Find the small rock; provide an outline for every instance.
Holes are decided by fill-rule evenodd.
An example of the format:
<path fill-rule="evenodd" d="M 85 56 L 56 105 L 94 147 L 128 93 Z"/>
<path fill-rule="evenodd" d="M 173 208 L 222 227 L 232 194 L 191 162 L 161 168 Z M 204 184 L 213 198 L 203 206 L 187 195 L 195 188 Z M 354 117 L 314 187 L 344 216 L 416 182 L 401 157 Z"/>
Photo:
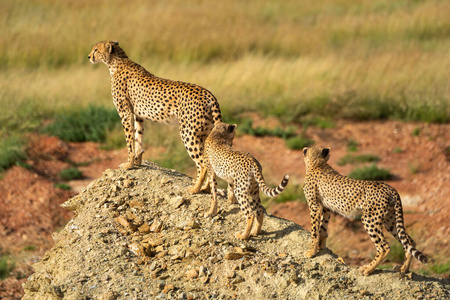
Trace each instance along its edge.
<path fill-rule="evenodd" d="M 119 295 L 118 294 L 118 293 L 112 291 L 108 291 L 104 293 L 105 294 L 100 295 L 98 299 L 101 300 L 113 300 L 117 299 Z"/>
<path fill-rule="evenodd" d="M 108 169 L 104 171 L 103 174 L 103 175 L 107 175 L 105 176 L 112 178 L 110 177 L 114 177 L 114 171 L 112 169 Z"/>
<path fill-rule="evenodd" d="M 194 268 L 184 274 L 188 277 L 188 278 L 193 279 L 197 278 L 199 276 L 199 272 L 198 270 Z"/>
<path fill-rule="evenodd" d="M 123 181 L 123 187 L 128 188 L 132 186 L 133 184 L 133 182 L 131 180 L 127 179 Z"/>
<path fill-rule="evenodd" d="M 233 278 L 237 275 L 236 274 L 234 271 L 230 270 L 226 270 L 224 274 L 225 276 L 225 277 L 229 278 Z"/>
<path fill-rule="evenodd" d="M 144 256 L 145 254 L 143 247 L 141 245 L 134 243 L 133 243 L 128 246 L 128 247 L 132 253 L 133 253 L 137 256 Z"/>
<path fill-rule="evenodd" d="M 240 277 L 242 276 L 237 275 L 231 282 L 233 284 L 237 284 L 245 281 L 244 278 Z"/>
<path fill-rule="evenodd" d="M 162 177 L 160 182 L 161 186 L 162 187 L 167 184 L 171 183 L 171 179 L 169 177 L 163 176 L 165 177 Z"/>
<path fill-rule="evenodd" d="M 160 252 L 154 256 L 157 258 L 161 258 L 165 257 L 168 253 L 168 251 L 161 251 L 163 252 Z"/>
<path fill-rule="evenodd" d="M 171 204 L 174 208 L 178 208 L 186 202 L 186 198 L 185 200 L 182 196 L 176 196 L 178 197 L 171 198 L 170 201 Z"/>
<path fill-rule="evenodd" d="M 173 285 L 169 284 L 167 285 L 166 285 L 162 291 L 162 293 L 166 294 L 170 291 L 174 290 L 175 288 Z"/>
<path fill-rule="evenodd" d="M 164 244 L 164 241 L 161 239 L 151 239 L 153 240 L 148 240 L 146 241 L 150 246 L 155 247 L 159 246 Z"/>
<path fill-rule="evenodd" d="M 128 229 L 132 227 L 131 226 L 129 222 L 125 217 L 121 216 L 120 216 L 116 218 L 115 217 L 115 221 L 124 227 Z"/>
<path fill-rule="evenodd" d="M 145 223 L 138 228 L 138 229 L 140 233 L 144 233 L 145 234 L 150 232 L 150 228 L 147 223 Z"/>
<path fill-rule="evenodd" d="M 245 255 L 242 253 L 232 252 L 228 252 L 227 254 L 226 252 L 225 259 L 230 260 L 234 260 L 242 258 Z"/>
<path fill-rule="evenodd" d="M 150 231 L 153 232 L 160 232 L 162 228 L 162 224 L 163 225 L 161 221 L 157 220 L 155 220 L 152 224 L 150 228 Z"/>
<path fill-rule="evenodd" d="M 209 259 L 212 264 L 214 264 L 218 262 L 219 262 L 220 259 L 216 256 L 212 257 L 209 258 Z"/>
<path fill-rule="evenodd" d="M 139 200 L 133 200 L 129 202 L 129 206 L 133 208 L 138 207 L 143 207 L 144 205 L 145 204 L 141 201 Z"/>

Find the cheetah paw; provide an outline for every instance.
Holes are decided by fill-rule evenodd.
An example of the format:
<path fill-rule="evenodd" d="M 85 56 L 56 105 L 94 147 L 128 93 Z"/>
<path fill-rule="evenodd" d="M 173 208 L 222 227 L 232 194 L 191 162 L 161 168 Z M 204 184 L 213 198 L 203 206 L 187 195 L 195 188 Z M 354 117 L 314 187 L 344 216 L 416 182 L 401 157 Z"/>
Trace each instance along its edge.
<path fill-rule="evenodd" d="M 235 233 L 235 237 L 239 239 L 244 240 L 248 239 L 249 238 L 242 234 L 242 231 L 241 231 Z"/>
<path fill-rule="evenodd" d="M 217 214 L 217 212 L 212 212 L 210 211 L 204 214 L 204 218 L 212 218 L 216 216 Z"/>
<path fill-rule="evenodd" d="M 358 272 L 363 275 L 366 276 L 370 275 L 373 272 L 368 265 L 364 265 L 366 266 L 363 266 L 359 268 L 358 267 Z"/>
<path fill-rule="evenodd" d="M 192 195 L 192 194 L 196 194 L 199 193 L 199 190 L 194 187 L 195 186 L 191 186 L 187 188 L 187 192 Z"/>
<path fill-rule="evenodd" d="M 256 231 L 252 231 L 250 234 L 250 236 L 255 237 L 261 234 L 261 232 Z"/>
<path fill-rule="evenodd" d="M 309 250 L 305 252 L 304 255 L 306 257 L 311 258 L 315 256 L 317 252 L 316 250 Z"/>
<path fill-rule="evenodd" d="M 123 163 L 119 165 L 119 168 L 124 170 L 128 170 L 134 168 L 134 163 L 132 164 L 128 162 L 124 163 Z"/>

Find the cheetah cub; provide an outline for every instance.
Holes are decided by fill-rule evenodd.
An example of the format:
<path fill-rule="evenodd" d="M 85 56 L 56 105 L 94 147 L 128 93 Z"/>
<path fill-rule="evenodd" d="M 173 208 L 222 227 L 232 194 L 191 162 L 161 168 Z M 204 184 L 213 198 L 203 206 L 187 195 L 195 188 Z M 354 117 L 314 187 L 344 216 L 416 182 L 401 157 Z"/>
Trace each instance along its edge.
<path fill-rule="evenodd" d="M 304 253 L 306 257 L 313 257 L 321 249 L 325 247 L 328 234 L 327 229 L 331 211 L 336 212 L 348 218 L 354 218 L 362 213 L 361 220 L 365 229 L 376 247 L 376 256 L 372 262 L 357 269 L 364 275 L 370 275 L 390 252 L 390 248 L 383 234 L 382 224 L 402 245 L 405 252 L 405 258 L 403 266 L 395 268 L 403 273 L 408 271 L 412 257 L 413 256 L 421 262 L 426 263 L 427 259 L 421 252 L 415 249 L 415 243 L 405 231 L 401 200 L 397 191 L 386 183 L 351 179 L 336 172 L 328 163 L 330 148 L 322 148 L 312 147 L 303 149 L 304 159 L 306 167 L 306 175 L 304 183 L 304 191 L 311 213 L 311 230 L 312 240 L 310 250 Z"/>
<path fill-rule="evenodd" d="M 248 239 L 250 235 L 255 236 L 260 235 L 264 216 L 264 210 L 259 197 L 259 189 L 269 196 L 273 197 L 281 193 L 288 184 L 289 176 L 285 175 L 279 186 L 273 189 L 266 186 L 262 173 L 262 168 L 260 164 L 254 157 L 247 153 L 240 152 L 232 149 L 232 142 L 235 136 L 235 131 L 236 125 L 230 125 L 223 123 L 217 123 L 206 140 L 205 145 L 205 152 L 208 159 L 207 165 L 210 176 L 210 185 L 212 196 L 212 202 L 209 212 L 205 214 L 205 217 L 214 217 L 217 213 L 217 188 L 216 175 L 228 182 L 228 197 L 232 202 L 236 199 L 239 204 L 241 211 L 246 214 L 247 220 L 247 224 L 245 230 L 235 233 L 236 238 L 244 240 Z M 256 215 L 256 226 L 252 229 L 255 217 Z"/>
<path fill-rule="evenodd" d="M 204 165 L 204 142 L 215 123 L 222 121 L 219 104 L 213 94 L 204 88 L 193 84 L 160 78 L 150 73 L 137 63 L 131 61 L 116 41 L 103 41 L 94 45 L 88 57 L 93 64 L 102 62 L 109 68 L 111 79 L 111 88 L 114 104 L 120 117 L 125 133 L 128 152 L 128 162 L 120 165 L 121 168 L 128 169 L 141 165 L 143 151 L 142 143 L 144 128 L 144 119 L 148 119 L 156 122 L 167 123 L 178 120 L 181 137 L 187 151 L 196 164 L 197 170 L 197 180 L 194 186 L 189 189 L 189 193 L 198 193 L 206 175 L 206 169 Z"/>

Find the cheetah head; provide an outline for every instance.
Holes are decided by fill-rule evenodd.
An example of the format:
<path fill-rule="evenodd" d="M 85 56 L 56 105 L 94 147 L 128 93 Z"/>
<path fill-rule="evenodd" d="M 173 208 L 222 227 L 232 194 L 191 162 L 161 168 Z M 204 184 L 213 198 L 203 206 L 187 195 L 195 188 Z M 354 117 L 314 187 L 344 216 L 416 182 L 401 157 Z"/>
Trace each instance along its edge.
<path fill-rule="evenodd" d="M 118 51 L 116 51 L 119 47 L 119 43 L 116 41 L 103 41 L 94 45 L 89 55 L 88 56 L 89 60 L 94 64 L 102 62 L 105 63 L 109 62 L 112 54 Z"/>
<path fill-rule="evenodd" d="M 237 126 L 236 124 L 232 124 L 232 125 L 221 122 L 216 124 L 215 125 L 211 133 L 211 134 L 215 133 L 214 134 L 225 140 L 231 145 L 234 138 L 236 134 L 236 130 L 235 130 Z"/>
<path fill-rule="evenodd" d="M 303 150 L 304 160 L 307 167 L 314 164 L 327 162 L 329 159 L 330 148 L 309 147 L 304 147 Z"/>

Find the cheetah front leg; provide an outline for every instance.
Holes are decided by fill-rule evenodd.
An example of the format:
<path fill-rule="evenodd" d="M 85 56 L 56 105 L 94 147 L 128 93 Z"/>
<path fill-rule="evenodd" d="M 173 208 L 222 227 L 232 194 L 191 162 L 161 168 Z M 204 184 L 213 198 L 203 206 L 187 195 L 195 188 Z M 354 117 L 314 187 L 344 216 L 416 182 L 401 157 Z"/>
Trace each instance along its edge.
<path fill-rule="evenodd" d="M 128 153 L 128 161 L 119 165 L 119 169 L 120 168 L 127 170 L 133 168 L 135 163 L 134 138 L 133 133 L 134 135 L 134 121 L 130 103 L 125 99 L 114 99 L 114 103 L 118 111 L 125 134 L 126 141 Z"/>
<path fill-rule="evenodd" d="M 246 227 L 243 231 L 239 231 L 235 233 L 235 237 L 242 240 L 247 240 L 250 236 L 250 235 L 254 220 L 255 217 L 253 213 L 251 213 L 247 215 L 247 222 Z"/>
<path fill-rule="evenodd" d="M 310 249 L 304 253 L 305 256 L 310 258 L 315 256 L 319 250 L 319 246 L 320 242 L 319 238 L 321 222 L 322 214 L 323 210 L 321 206 L 322 205 L 320 205 L 314 201 L 308 201 L 309 206 L 310 210 L 311 222 L 311 238 Z"/>
<path fill-rule="evenodd" d="M 134 121 L 135 127 L 135 166 L 140 166 L 142 162 L 142 156 L 144 152 L 143 147 L 143 142 L 144 124 L 144 120 L 141 118 L 135 115 L 135 123 Z"/>

